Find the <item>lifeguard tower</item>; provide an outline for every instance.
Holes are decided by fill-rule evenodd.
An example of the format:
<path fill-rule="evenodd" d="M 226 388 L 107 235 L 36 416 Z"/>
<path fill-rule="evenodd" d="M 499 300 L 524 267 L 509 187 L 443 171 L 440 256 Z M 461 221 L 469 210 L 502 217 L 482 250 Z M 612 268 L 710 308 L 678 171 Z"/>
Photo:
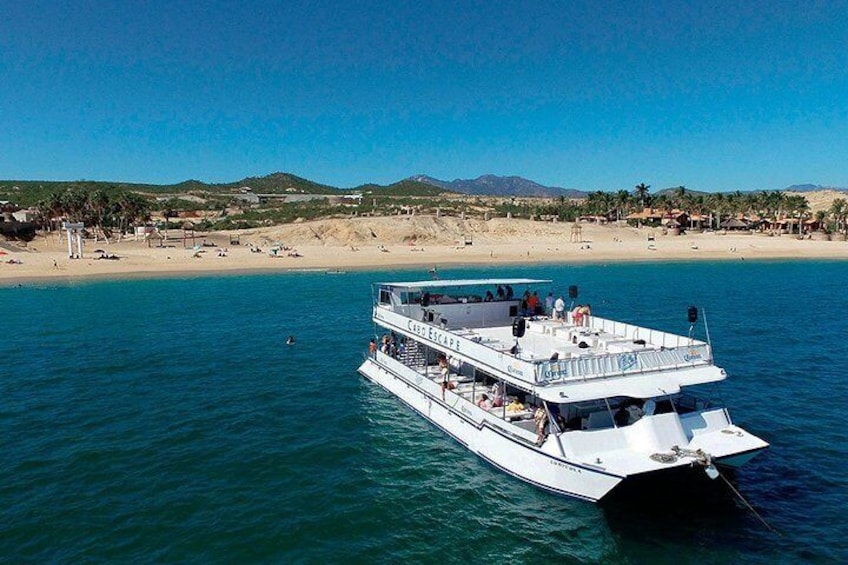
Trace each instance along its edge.
<path fill-rule="evenodd" d="M 571 227 L 570 242 L 573 243 L 583 243 L 582 234 L 582 226 L 578 223 L 575 222 Z"/>

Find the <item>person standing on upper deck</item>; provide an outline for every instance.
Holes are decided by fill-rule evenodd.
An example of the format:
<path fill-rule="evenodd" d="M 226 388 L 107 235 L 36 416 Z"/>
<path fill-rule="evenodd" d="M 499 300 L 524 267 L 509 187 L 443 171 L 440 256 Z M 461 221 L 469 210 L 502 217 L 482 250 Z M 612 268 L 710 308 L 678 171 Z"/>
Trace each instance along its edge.
<path fill-rule="evenodd" d="M 565 303 L 563 297 L 559 296 L 555 302 L 554 307 L 553 318 L 555 319 L 564 320 L 565 310 Z"/>
<path fill-rule="evenodd" d="M 545 314 L 550 317 L 553 315 L 554 300 L 553 293 L 550 291 L 545 300 Z"/>
<path fill-rule="evenodd" d="M 591 314 L 591 304 L 587 304 L 582 307 L 581 313 L 582 311 L 582 325 L 587 326 L 589 325 L 589 318 Z"/>
<path fill-rule="evenodd" d="M 537 314 L 537 310 L 539 305 L 539 299 L 538 295 L 535 290 L 532 294 L 526 297 L 527 305 L 527 312 L 529 316 L 533 316 Z"/>

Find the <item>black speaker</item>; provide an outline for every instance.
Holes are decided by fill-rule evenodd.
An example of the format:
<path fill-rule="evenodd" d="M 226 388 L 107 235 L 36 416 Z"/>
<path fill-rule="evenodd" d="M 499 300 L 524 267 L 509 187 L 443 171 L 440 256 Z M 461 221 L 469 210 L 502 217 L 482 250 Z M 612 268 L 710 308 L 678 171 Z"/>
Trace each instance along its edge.
<path fill-rule="evenodd" d="M 430 296 L 429 292 L 424 292 L 421 297 L 421 298 L 420 302 L 422 307 L 428 307 L 430 302 Z"/>
<path fill-rule="evenodd" d="M 513 320 L 512 331 L 513 336 L 517 338 L 521 338 L 525 335 L 526 327 L 526 321 L 524 317 L 518 317 Z"/>
<path fill-rule="evenodd" d="M 572 285 L 568 287 L 569 298 L 573 300 L 577 298 L 578 296 L 578 289 L 577 285 Z"/>
<path fill-rule="evenodd" d="M 694 306 L 689 306 L 687 310 L 687 314 L 689 323 L 693 324 L 697 321 L 698 317 L 698 311 L 696 307 Z"/>

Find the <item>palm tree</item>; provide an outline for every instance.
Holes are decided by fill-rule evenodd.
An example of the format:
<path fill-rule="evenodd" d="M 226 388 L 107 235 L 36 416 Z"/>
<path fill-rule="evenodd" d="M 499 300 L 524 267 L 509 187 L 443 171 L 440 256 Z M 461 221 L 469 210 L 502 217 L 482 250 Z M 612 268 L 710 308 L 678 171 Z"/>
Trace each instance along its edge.
<path fill-rule="evenodd" d="M 589 194 L 585 204 L 587 213 L 593 215 L 608 215 L 609 211 L 613 208 L 613 196 L 608 193 L 600 191 L 596 191 Z"/>
<path fill-rule="evenodd" d="M 829 210 L 830 214 L 834 217 L 836 224 L 836 228 L 837 232 L 843 233 L 846 227 L 845 223 L 846 215 L 848 215 L 848 203 L 845 199 L 839 198 L 833 201 Z"/>
<path fill-rule="evenodd" d="M 616 206 L 617 220 L 620 221 L 624 215 L 625 216 L 629 209 L 631 202 L 631 197 L 630 193 L 626 190 L 619 190 L 616 194 Z"/>
<path fill-rule="evenodd" d="M 719 192 L 710 195 L 708 204 L 710 208 L 715 214 L 715 228 L 717 229 L 720 227 L 722 214 L 725 208 L 725 195 Z M 712 226 L 712 220 L 711 222 L 711 228 Z"/>
<path fill-rule="evenodd" d="M 686 187 L 680 184 L 674 191 L 674 198 L 672 202 L 675 208 L 685 210 L 685 206 L 688 204 L 689 196 Z"/>
<path fill-rule="evenodd" d="M 58 192 L 52 192 L 43 200 L 38 203 L 36 207 L 41 218 L 42 226 L 49 229 L 59 229 L 58 225 L 54 223 L 54 219 L 58 222 L 64 211 L 62 197 L 62 193 Z"/>
<path fill-rule="evenodd" d="M 646 185 L 645 183 L 641 183 L 635 186 L 634 195 L 640 204 L 643 209 L 650 204 L 651 198 L 649 192 L 650 185 Z"/>
<path fill-rule="evenodd" d="M 779 191 L 773 191 L 771 198 L 771 205 L 776 219 L 783 219 L 784 213 L 784 207 L 786 203 L 786 196 L 783 192 Z"/>
<path fill-rule="evenodd" d="M 820 210 L 815 213 L 815 219 L 819 226 L 819 231 L 825 232 L 825 222 L 827 215 L 826 211 Z"/>
<path fill-rule="evenodd" d="M 99 228 L 103 231 L 108 242 L 109 235 L 107 225 L 112 205 L 109 194 L 103 189 L 98 189 L 87 194 L 89 213 L 93 228 Z M 95 241 L 97 241 L 97 230 L 94 230 L 95 236 Z"/>
<path fill-rule="evenodd" d="M 699 215 L 699 223 L 702 219 L 701 216 L 702 216 L 705 206 L 706 201 L 704 195 L 697 195 L 693 197 L 690 194 L 690 201 L 688 205 L 687 212 L 689 216 L 690 222 L 689 228 L 692 229 L 694 220 L 693 219 L 694 215 Z"/>
<path fill-rule="evenodd" d="M 150 205 L 148 201 L 137 193 L 129 192 L 124 192 L 119 195 L 116 204 L 116 213 L 120 229 L 122 233 L 132 224 L 139 221 L 145 221 L 149 219 L 150 209 Z"/>
<path fill-rule="evenodd" d="M 802 233 L 801 229 L 802 221 L 807 215 L 809 211 L 809 204 L 804 196 L 798 195 L 793 195 L 789 196 L 785 196 L 787 210 L 791 212 L 793 217 L 798 221 L 798 235 Z"/>

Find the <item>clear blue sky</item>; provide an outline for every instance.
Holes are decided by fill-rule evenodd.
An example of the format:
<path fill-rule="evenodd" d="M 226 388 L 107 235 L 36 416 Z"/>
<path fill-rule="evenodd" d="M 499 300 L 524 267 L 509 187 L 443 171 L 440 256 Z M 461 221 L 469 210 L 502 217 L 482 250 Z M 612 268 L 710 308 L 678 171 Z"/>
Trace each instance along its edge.
<path fill-rule="evenodd" d="M 545 2 L 523 1 L 253 2 L 0 0 L 0 179 L 77 180 L 81 179 L 171 183 L 191 178 L 214 183 L 282 171 L 343 188 L 370 181 L 385 184 L 421 173 L 448 180 L 492 174 L 522 176 L 544 184 L 595 190 L 628 189 L 643 181 L 658 189 L 681 185 L 700 190 L 776 189 L 800 182 L 848 187 L 848 4 L 844 1 L 700 2 Z"/>

